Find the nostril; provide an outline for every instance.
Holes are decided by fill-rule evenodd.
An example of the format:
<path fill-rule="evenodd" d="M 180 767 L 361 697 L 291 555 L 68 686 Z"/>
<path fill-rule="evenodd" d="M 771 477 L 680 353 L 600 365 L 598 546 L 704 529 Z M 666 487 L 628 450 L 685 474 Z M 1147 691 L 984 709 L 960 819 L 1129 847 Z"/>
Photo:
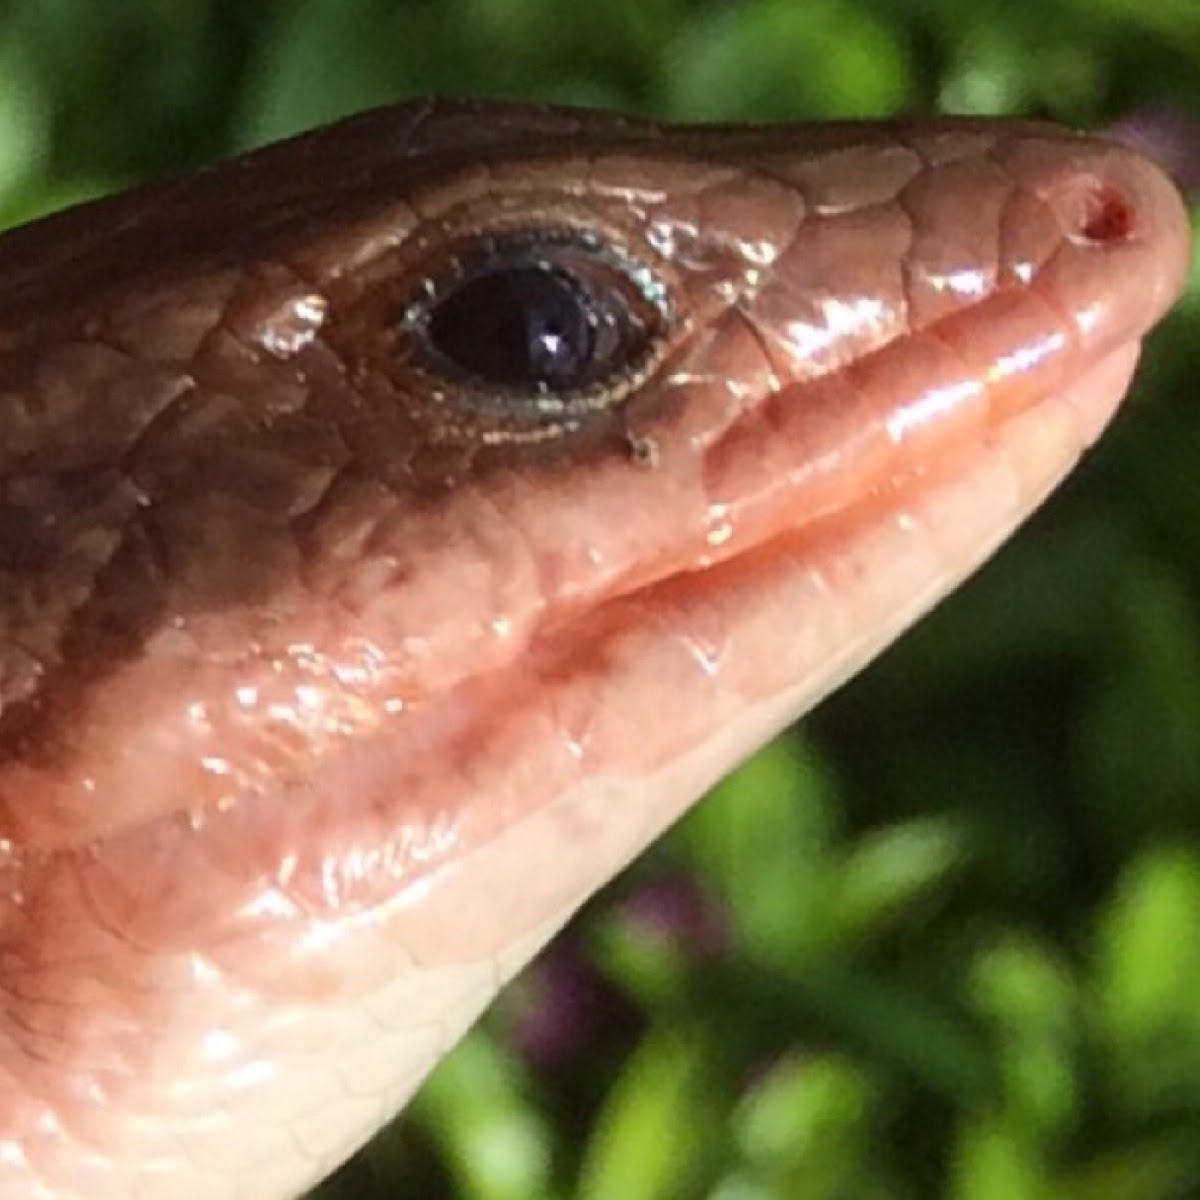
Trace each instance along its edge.
<path fill-rule="evenodd" d="M 1078 195 L 1078 210 L 1072 223 L 1069 236 L 1079 243 L 1095 245 L 1119 244 L 1128 240 L 1134 232 L 1137 224 L 1137 211 L 1129 199 L 1116 186 L 1093 179 L 1085 182 Z"/>

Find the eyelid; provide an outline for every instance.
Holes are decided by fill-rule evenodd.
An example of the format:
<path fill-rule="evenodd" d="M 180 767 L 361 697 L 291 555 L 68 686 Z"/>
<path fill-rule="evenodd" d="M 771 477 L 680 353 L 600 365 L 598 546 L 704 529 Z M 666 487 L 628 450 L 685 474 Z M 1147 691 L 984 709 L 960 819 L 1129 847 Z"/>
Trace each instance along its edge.
<path fill-rule="evenodd" d="M 511 418 L 514 407 L 529 406 L 529 416 L 560 419 L 568 425 L 584 421 L 589 415 L 611 409 L 643 382 L 660 360 L 678 321 L 670 288 L 662 273 L 622 244 L 586 227 L 518 225 L 459 238 L 431 256 L 418 285 L 398 304 L 397 330 L 408 349 L 408 366 L 430 380 L 453 384 L 461 393 L 459 402 L 474 410 L 493 410 L 502 405 Z M 506 266 L 518 267 L 533 264 L 552 265 L 598 288 L 619 288 L 630 311 L 640 317 L 645 341 L 619 370 L 578 391 L 561 394 L 480 387 L 469 377 L 446 371 L 446 364 L 428 350 L 425 333 L 429 318 L 439 304 L 469 282 Z"/>
<path fill-rule="evenodd" d="M 694 332 L 693 292 L 677 264 L 660 254 L 646 237 L 645 217 L 620 204 L 538 194 L 463 204 L 426 221 L 344 277 L 334 286 L 323 336 L 339 376 L 352 380 L 365 409 L 427 448 L 421 458 L 440 488 L 484 447 L 508 450 L 526 446 L 543 462 L 543 448 L 568 439 L 577 447 L 628 448 L 630 421 L 657 410 L 661 389 L 648 385 Z M 588 271 L 604 272 L 605 287 L 619 287 L 645 318 L 644 353 L 592 387 L 576 393 L 507 392 L 460 376 L 448 377 L 424 351 L 417 314 L 461 278 L 465 259 L 514 239 L 527 247 L 543 236 Z"/>

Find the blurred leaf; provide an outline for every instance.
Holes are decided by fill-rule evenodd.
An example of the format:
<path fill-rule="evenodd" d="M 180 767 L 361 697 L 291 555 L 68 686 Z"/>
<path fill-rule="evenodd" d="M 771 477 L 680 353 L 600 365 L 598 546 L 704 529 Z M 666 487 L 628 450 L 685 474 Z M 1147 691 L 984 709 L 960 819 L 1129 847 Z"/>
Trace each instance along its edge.
<path fill-rule="evenodd" d="M 1049 1187 L 1043 1165 L 1027 1144 L 1001 1125 L 981 1123 L 967 1126 L 961 1131 L 955 1149 L 950 1200 L 1055 1200 L 1055 1192 Z"/>
<path fill-rule="evenodd" d="M 636 887 L 622 905 L 597 923 L 589 939 L 589 947 L 610 974 L 648 1006 L 693 1005 L 697 970 L 702 971 L 704 962 L 726 957 L 729 948 L 728 915 L 699 884 L 693 875 L 663 874 Z"/>
<path fill-rule="evenodd" d="M 50 99 L 43 89 L 41 79 L 30 60 L 30 49 L 13 31 L 6 35 L 0 27 L 0 210 L 13 203 L 14 199 L 45 166 L 50 150 Z"/>
<path fill-rule="evenodd" d="M 949 61 L 939 94 L 939 107 L 947 112 L 986 115 L 1018 110 L 1031 102 L 1034 81 L 1031 77 L 1029 39 L 1019 12 L 1015 16 L 981 6 L 947 24 L 946 35 L 950 45 Z"/>
<path fill-rule="evenodd" d="M 549 1196 L 550 1150 L 552 1139 L 545 1112 L 533 1102 L 518 1062 L 486 1034 L 474 1030 L 454 1050 L 424 1086 L 410 1112 L 439 1143 L 461 1190 L 462 1200 L 527 1200 L 533 1196 Z"/>
<path fill-rule="evenodd" d="M 1024 938 L 1008 935 L 979 954 L 970 984 L 974 1008 L 997 1025 L 1013 1030 L 1035 1030 L 1056 1038 L 1066 1038 L 1076 1029 L 1079 1020 L 1078 1001 L 1073 981 L 1066 967 L 1053 959 L 1048 949 Z"/>
<path fill-rule="evenodd" d="M 942 818 L 927 818 L 876 831 L 859 840 L 847 855 L 835 880 L 834 918 L 841 938 L 848 941 L 881 932 L 880 927 L 906 907 L 938 890 L 965 860 L 965 839 L 953 820 Z"/>
<path fill-rule="evenodd" d="M 400 8 L 386 0 L 295 0 L 271 40 L 264 41 L 239 113 L 239 146 L 257 146 L 360 109 L 443 89 L 450 84 L 455 63 L 466 52 L 447 17 L 454 0 L 442 5 L 420 1 Z"/>
<path fill-rule="evenodd" d="M 1103 91 L 1104 69 L 1102 58 L 1088 43 L 1070 36 L 1072 21 L 1053 7 L 1033 13 L 1028 8 L 1010 7 L 976 10 L 953 22 L 951 63 L 938 99 L 945 111 L 985 115 L 1003 113 L 1049 103 L 1066 112 L 1088 111 Z"/>
<path fill-rule="evenodd" d="M 693 981 L 686 950 L 675 941 L 656 935 L 614 914 L 602 921 L 589 940 L 589 946 L 599 966 L 646 1007 L 665 1007 L 689 1001 L 688 990 Z"/>
<path fill-rule="evenodd" d="M 733 1128 L 745 1158 L 762 1178 L 776 1181 L 776 1195 L 803 1193 L 805 1200 L 833 1200 L 841 1196 L 863 1196 L 866 1183 L 862 1178 L 863 1149 L 869 1144 L 871 1112 L 876 1100 L 874 1090 L 861 1069 L 848 1062 L 831 1057 L 810 1060 L 790 1059 L 778 1063 L 747 1095 L 734 1117 Z"/>
<path fill-rule="evenodd" d="M 722 1179 L 708 1195 L 707 1200 L 781 1200 L 777 1186 L 743 1173 L 733 1173 Z"/>
<path fill-rule="evenodd" d="M 1043 1139 L 1064 1133 L 1075 1117 L 1080 1097 L 1075 1060 L 1081 1015 L 1074 982 L 1065 966 L 1055 961 L 1048 949 L 1031 941 L 1007 936 L 979 954 L 970 983 L 973 1008 L 995 1029 L 1008 1125 L 1024 1135 Z"/>
<path fill-rule="evenodd" d="M 718 1097 L 706 1072 L 713 1051 L 705 1034 L 678 1027 L 652 1031 L 629 1059 L 605 1103 L 585 1152 L 577 1193 L 579 1200 L 685 1200 L 704 1176 L 706 1160 L 722 1152 L 719 1136 L 723 1123 L 719 1115 Z"/>
<path fill-rule="evenodd" d="M 1097 949 L 1097 991 L 1104 1022 L 1110 1036 L 1130 1054 L 1142 1053 L 1148 1041 L 1161 1040 L 1169 1044 L 1174 1054 L 1191 1054 L 1200 1073 L 1200 855 L 1191 849 L 1166 847 L 1141 855 L 1124 874 L 1101 923 Z M 1197 1094 L 1200 1098 L 1200 1077 L 1198 1073 Z"/>
<path fill-rule="evenodd" d="M 682 829 L 693 860 L 716 895 L 724 901 L 747 953 L 766 964 L 794 964 L 808 951 L 823 945 L 831 932 L 829 874 L 834 862 L 829 849 L 834 829 L 833 797 L 822 767 L 810 751 L 793 739 L 782 739 L 761 752 L 715 788 L 711 795 L 689 815 Z"/>
<path fill-rule="evenodd" d="M 678 37 L 667 49 L 669 65 L 664 78 L 668 112 L 724 120 L 747 117 L 845 116 L 883 114 L 901 109 L 910 98 L 911 65 L 895 28 L 876 18 L 868 6 L 846 0 L 809 0 L 801 5 L 788 0 L 762 0 L 743 6 L 706 5 L 691 20 L 680 25 Z"/>

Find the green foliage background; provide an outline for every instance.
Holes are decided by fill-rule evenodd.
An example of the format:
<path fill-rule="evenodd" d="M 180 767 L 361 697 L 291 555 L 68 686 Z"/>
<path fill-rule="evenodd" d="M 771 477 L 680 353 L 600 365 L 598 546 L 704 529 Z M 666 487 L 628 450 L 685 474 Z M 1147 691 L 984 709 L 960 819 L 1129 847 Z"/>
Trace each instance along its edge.
<path fill-rule="evenodd" d="M 1155 339 L 1120 425 L 1051 506 L 983 574 L 803 727 L 746 766 L 577 921 L 567 942 L 524 979 L 439 1073 L 407 1116 L 319 1192 L 323 1200 L 400 1196 L 500 1200 L 788 1200 L 1182 1200 L 1200 1193 L 1200 291 L 1198 286 Z M 511 95 L 619 107 L 675 117 L 816 117 L 933 109 L 1042 115 L 1093 128 L 1148 107 L 1200 124 L 1200 4 L 1193 0 L 747 0 L 617 0 L 576 4 L 540 0 L 11 0 L 0 6 L 0 218 L 7 222 L 300 129 L 353 109 L 429 91 Z M 556 1062 L 541 1071 L 521 1048 L 556 1004 L 568 1012 Z"/>

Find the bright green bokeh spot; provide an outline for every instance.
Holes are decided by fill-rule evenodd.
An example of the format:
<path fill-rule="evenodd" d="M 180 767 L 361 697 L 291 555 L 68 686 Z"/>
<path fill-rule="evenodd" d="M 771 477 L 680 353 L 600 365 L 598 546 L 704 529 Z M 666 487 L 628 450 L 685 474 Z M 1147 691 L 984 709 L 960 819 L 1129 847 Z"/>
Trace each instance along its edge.
<path fill-rule="evenodd" d="M 706 1079 L 706 1062 L 713 1051 L 706 1037 L 682 1028 L 652 1030 L 625 1065 L 594 1127 L 580 1173 L 577 1200 L 673 1200 L 688 1195 L 692 1180 L 702 1175 L 707 1157 L 723 1153 L 713 1136 L 723 1124 L 712 1112 L 713 1097 Z"/>
<path fill-rule="evenodd" d="M 1121 879 L 1118 891 L 1103 920 L 1098 948 L 1097 988 L 1110 1035 L 1132 1047 L 1145 1039 L 1163 1035 L 1174 1039 L 1189 1031 L 1194 1051 L 1200 1048 L 1200 858 L 1193 849 L 1167 847 L 1138 859 Z"/>
<path fill-rule="evenodd" d="M 956 823 L 950 819 L 932 818 L 911 821 L 880 830 L 861 838 L 844 858 L 836 883 L 835 921 L 846 939 L 885 932 L 889 919 L 897 918 L 911 906 L 935 893 L 965 861 L 965 841 Z"/>
<path fill-rule="evenodd" d="M 1010 1126 L 1042 1139 L 1064 1133 L 1072 1123 L 1080 1097 L 1076 1060 L 1082 1007 L 1068 968 L 1055 960 L 1044 946 L 1011 936 L 980 952 L 969 986 L 972 1005 L 991 1028 L 999 1060 L 1004 1102 Z"/>
<path fill-rule="evenodd" d="M 411 1112 L 441 1144 L 464 1200 L 521 1200 L 548 1194 L 551 1159 L 551 1132 L 544 1112 L 530 1100 L 521 1066 L 488 1035 L 475 1030 L 461 1042 L 423 1089 Z"/>
<path fill-rule="evenodd" d="M 862 1151 L 869 1142 L 869 1121 L 874 1100 L 873 1089 L 861 1070 L 848 1062 L 829 1057 L 810 1060 L 786 1060 L 776 1065 L 746 1098 L 735 1117 L 734 1130 L 746 1160 L 761 1177 L 792 1184 L 791 1190 L 801 1189 L 806 1200 L 832 1200 L 841 1195 L 860 1194 L 854 1183 L 861 1173 Z"/>
<path fill-rule="evenodd" d="M 1025 1143 L 998 1124 L 969 1125 L 961 1131 L 955 1151 L 949 1200 L 1056 1200 L 1042 1164 Z"/>

